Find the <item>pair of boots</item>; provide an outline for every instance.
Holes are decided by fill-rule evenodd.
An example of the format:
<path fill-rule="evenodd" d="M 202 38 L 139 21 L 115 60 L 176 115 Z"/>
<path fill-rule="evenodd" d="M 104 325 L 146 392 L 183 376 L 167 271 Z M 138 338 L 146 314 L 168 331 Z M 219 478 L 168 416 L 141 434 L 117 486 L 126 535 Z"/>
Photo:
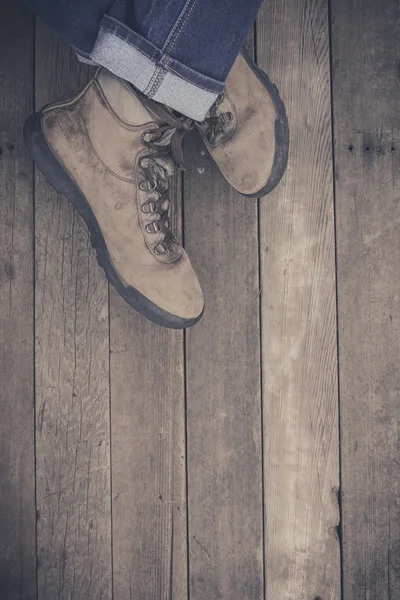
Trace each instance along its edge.
<path fill-rule="evenodd" d="M 44 107 L 42 111 L 31 116 L 25 125 L 24 134 L 28 148 L 37 165 L 55 189 L 67 197 L 87 223 L 98 260 L 110 282 L 127 302 L 151 320 L 166 327 L 183 328 L 193 325 L 201 318 L 204 306 L 201 288 L 187 255 L 169 227 L 169 213 L 171 182 L 175 167 L 184 168 L 183 137 L 195 125 L 192 121 L 151 100 L 120 79 L 101 68 L 92 81 L 74 99 Z M 288 152 L 288 127 L 284 106 L 275 87 L 264 73 L 246 56 L 240 54 L 228 78 L 225 93 L 218 98 L 203 122 L 196 124 L 208 149 L 227 181 L 242 194 L 253 197 L 265 195 L 277 185 L 286 167 Z"/>

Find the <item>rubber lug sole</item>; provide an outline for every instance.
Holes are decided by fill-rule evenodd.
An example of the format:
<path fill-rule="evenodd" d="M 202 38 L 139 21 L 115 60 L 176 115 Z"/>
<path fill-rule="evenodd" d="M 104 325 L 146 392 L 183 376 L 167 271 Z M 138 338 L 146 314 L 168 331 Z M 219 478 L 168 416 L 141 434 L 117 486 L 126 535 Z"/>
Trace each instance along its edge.
<path fill-rule="evenodd" d="M 66 197 L 86 222 L 90 235 L 91 243 L 96 252 L 99 265 L 104 271 L 109 282 L 124 299 L 127 303 L 150 320 L 157 324 L 168 328 L 183 329 L 195 325 L 200 319 L 203 313 L 192 319 L 184 319 L 163 310 L 132 286 L 126 286 L 119 276 L 111 261 L 99 224 L 88 202 L 75 183 L 50 149 L 44 137 L 41 126 L 42 118 L 42 113 L 38 112 L 29 117 L 24 126 L 24 139 L 29 152 L 39 169 L 55 190 Z"/>

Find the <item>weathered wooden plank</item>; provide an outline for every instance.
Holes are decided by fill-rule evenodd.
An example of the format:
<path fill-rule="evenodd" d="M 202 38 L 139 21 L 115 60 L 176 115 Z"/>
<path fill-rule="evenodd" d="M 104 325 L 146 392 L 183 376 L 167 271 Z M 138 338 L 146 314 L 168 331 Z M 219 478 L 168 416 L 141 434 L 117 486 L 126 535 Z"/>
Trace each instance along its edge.
<path fill-rule="evenodd" d="M 91 248 L 85 225 L 64 198 L 58 196 L 37 171 L 36 176 L 36 365 L 37 434 L 38 582 L 40 599 L 106 600 L 111 598 L 111 530 L 110 476 L 109 366 L 108 287 Z M 48 102 L 68 96 L 87 81 L 88 69 L 79 66 L 73 53 L 39 22 L 36 37 L 36 98 L 37 108 Z"/>
<path fill-rule="evenodd" d="M 344 598 L 354 600 L 390 600 L 400 597 L 400 420 L 399 404 L 400 384 L 399 366 L 400 346 L 400 217 L 399 209 L 400 187 L 400 114 L 398 108 L 399 82 L 399 53 L 398 2 L 390 0 L 377 3 L 372 0 L 336 0 L 332 2 L 333 32 L 333 74 L 336 178 L 340 382 L 341 396 L 341 429 Z"/>
<path fill-rule="evenodd" d="M 339 484 L 338 459 L 338 407 L 334 235 L 328 11 L 326 0 L 272 1 L 264 2 L 258 21 L 257 54 L 259 63 L 277 84 L 287 105 L 291 134 L 291 145 L 288 171 L 280 187 L 267 199 L 261 201 L 262 335 L 266 521 L 266 566 L 267 598 L 283 600 L 337 600 L 340 596 L 340 549 L 336 530 L 339 520 L 337 495 Z"/>
<path fill-rule="evenodd" d="M 0 596 L 9 600 L 33 600 L 36 596 L 34 456 L 34 437 L 33 346 L 33 181 L 31 164 L 24 147 L 22 136 L 23 123 L 32 111 L 33 85 L 33 20 L 17 3 L 0 3 L 0 341 L 0 370 L 1 374 L 0 401 L 1 412 L 0 431 Z"/>
<path fill-rule="evenodd" d="M 153 324 L 137 313 L 112 291 L 111 298 L 111 371 L 113 523 L 114 600 L 172 600 L 187 600 L 186 462 L 183 351 L 183 332 L 164 329 Z M 176 192 L 171 195 L 173 231 L 178 233 L 181 229 L 181 178 L 179 173 L 174 184 Z"/>
<path fill-rule="evenodd" d="M 184 178 L 184 226 L 186 246 L 202 283 L 206 306 L 203 320 L 186 334 L 188 477 L 189 551 L 190 600 L 206 600 L 218 598 L 239 598 L 243 600 L 260 600 L 264 597 L 261 438 L 258 235 L 257 202 L 242 197 L 233 191 L 225 181 L 197 135 L 188 140 L 185 156 L 188 168 Z"/>

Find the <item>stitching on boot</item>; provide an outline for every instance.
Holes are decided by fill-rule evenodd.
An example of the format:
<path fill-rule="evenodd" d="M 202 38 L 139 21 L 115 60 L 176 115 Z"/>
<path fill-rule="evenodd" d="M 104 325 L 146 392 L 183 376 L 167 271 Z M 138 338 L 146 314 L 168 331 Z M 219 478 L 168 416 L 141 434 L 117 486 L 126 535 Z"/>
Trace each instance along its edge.
<path fill-rule="evenodd" d="M 101 103 L 106 110 L 119 126 L 128 131 L 139 131 L 143 129 L 143 125 L 132 125 L 123 121 L 110 105 L 105 95 L 101 86 L 98 81 L 95 81 L 95 86 Z M 129 90 L 128 86 L 125 87 Z"/>
<path fill-rule="evenodd" d="M 85 95 L 85 94 L 94 83 L 96 81 L 97 84 L 97 77 L 102 67 L 99 67 L 96 73 L 94 78 L 90 81 L 88 83 L 80 92 L 69 99 L 54 103 L 45 105 L 42 109 L 42 113 L 44 114 L 56 108 L 65 107 L 74 104 L 78 100 Z"/>

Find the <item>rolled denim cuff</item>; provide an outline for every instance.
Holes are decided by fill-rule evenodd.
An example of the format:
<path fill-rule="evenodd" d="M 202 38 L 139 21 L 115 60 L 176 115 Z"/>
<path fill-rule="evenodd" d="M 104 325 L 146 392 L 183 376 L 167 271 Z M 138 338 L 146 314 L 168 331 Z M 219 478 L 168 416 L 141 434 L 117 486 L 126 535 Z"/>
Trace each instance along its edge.
<path fill-rule="evenodd" d="M 102 19 L 98 36 L 92 52 L 88 54 L 77 53 L 80 60 L 92 64 L 103 66 L 118 76 L 128 81 L 150 98 L 167 106 L 197 121 L 202 121 L 219 94 L 224 91 L 225 83 L 213 79 L 195 71 L 168 55 L 125 25 L 105 14 Z"/>

